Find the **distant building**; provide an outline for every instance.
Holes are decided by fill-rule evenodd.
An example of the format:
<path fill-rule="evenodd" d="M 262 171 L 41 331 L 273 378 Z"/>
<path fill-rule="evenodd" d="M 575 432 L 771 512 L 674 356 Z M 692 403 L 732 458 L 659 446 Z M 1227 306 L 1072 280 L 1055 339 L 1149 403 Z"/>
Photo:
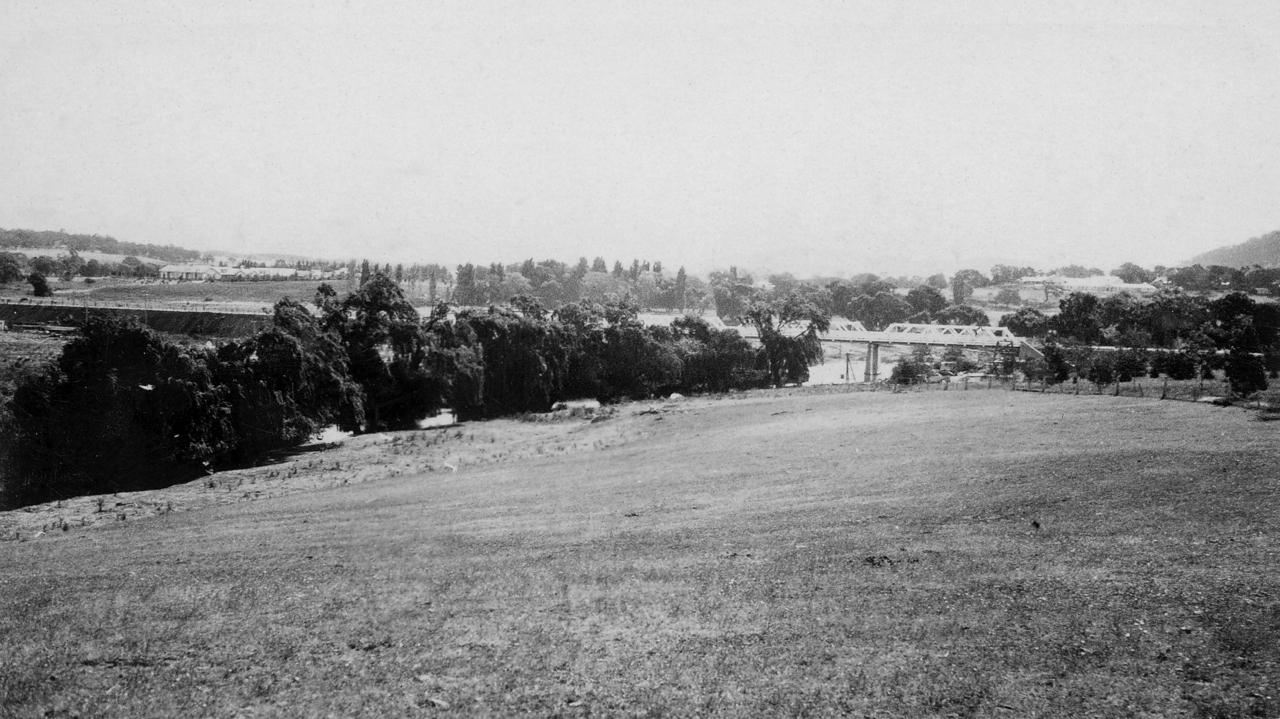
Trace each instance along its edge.
<path fill-rule="evenodd" d="M 1159 290 L 1151 283 L 1127 283 L 1114 276 L 1098 275 L 1082 278 L 1076 278 L 1051 275 L 1050 276 L 1024 277 L 1020 279 L 1020 284 L 1055 287 L 1067 292 L 1080 292 L 1098 295 L 1111 295 L 1125 292 L 1136 295 L 1144 295 L 1153 294 Z"/>
<path fill-rule="evenodd" d="M 218 279 L 220 275 L 218 269 L 209 265 L 197 264 L 174 264 L 162 267 L 159 271 L 159 277 L 163 280 L 196 281 L 205 281 Z"/>

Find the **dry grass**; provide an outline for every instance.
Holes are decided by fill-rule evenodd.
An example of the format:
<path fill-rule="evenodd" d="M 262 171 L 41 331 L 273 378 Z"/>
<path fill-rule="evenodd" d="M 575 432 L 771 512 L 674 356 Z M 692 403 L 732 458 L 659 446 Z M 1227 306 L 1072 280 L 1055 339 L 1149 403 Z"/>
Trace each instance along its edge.
<path fill-rule="evenodd" d="M 1275 424 L 1255 421 L 1255 413 L 1188 403 L 974 391 L 937 393 L 798 393 L 709 402 L 571 427 L 582 445 L 549 458 L 521 451 L 513 461 L 430 472 L 63 532 L 0 546 L 0 714 L 140 716 L 412 715 L 665 716 L 1275 716 L 1280 713 L 1280 625 Z M 510 422 L 511 441 L 548 425 Z M 591 446 L 593 433 L 608 430 L 617 441 Z"/>
<path fill-rule="evenodd" d="M 172 305 L 182 307 L 191 304 L 210 302 L 220 304 L 241 303 L 270 307 L 281 298 L 287 296 L 308 305 L 314 297 L 316 290 L 324 281 L 316 280 L 293 280 L 246 282 L 181 282 L 161 283 L 157 281 L 145 282 L 111 280 L 100 282 L 88 288 L 86 293 L 89 299 L 100 302 L 148 302 L 154 305 Z M 345 290 L 345 281 L 328 281 L 341 292 Z"/>
<path fill-rule="evenodd" d="M 68 340 L 66 336 L 46 334 L 39 332 L 0 331 L 0 404 L 8 397 L 21 379 L 41 371 L 47 365 L 56 360 Z"/>

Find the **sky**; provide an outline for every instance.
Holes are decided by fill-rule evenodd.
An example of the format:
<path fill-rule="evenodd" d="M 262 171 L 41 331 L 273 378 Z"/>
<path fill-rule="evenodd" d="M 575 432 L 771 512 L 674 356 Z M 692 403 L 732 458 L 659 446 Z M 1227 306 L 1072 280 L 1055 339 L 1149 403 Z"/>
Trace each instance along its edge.
<path fill-rule="evenodd" d="M 553 258 L 649 259 L 698 271 L 728 267 L 834 276 L 865 272 L 926 274 L 1007 262 L 1047 269 L 1061 265 L 1177 264 L 1200 252 L 1280 230 L 1280 3 L 1144 1 L 802 2 L 709 1 L 447 2 L 4 0 L 0 16 L 0 228 L 57 229 L 195 249 L 447 264 Z"/>

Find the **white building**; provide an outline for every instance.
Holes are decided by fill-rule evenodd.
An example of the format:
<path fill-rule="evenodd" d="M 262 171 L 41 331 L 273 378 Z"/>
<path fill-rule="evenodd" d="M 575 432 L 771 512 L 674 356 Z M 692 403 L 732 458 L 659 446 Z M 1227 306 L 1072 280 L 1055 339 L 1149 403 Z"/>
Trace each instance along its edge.
<path fill-rule="evenodd" d="M 159 271 L 159 278 L 166 280 L 176 280 L 199 281 L 214 280 L 219 278 L 219 273 L 217 269 L 209 265 L 199 264 L 175 264 L 162 267 Z"/>
<path fill-rule="evenodd" d="M 1098 295 L 1110 295 L 1125 292 L 1136 295 L 1153 294 L 1159 290 L 1151 283 L 1127 283 L 1114 276 L 1098 275 L 1082 278 L 1076 278 L 1052 275 L 1036 277 L 1022 277 L 1019 282 L 1025 286 L 1044 286 L 1056 287 L 1066 292 L 1080 292 Z"/>

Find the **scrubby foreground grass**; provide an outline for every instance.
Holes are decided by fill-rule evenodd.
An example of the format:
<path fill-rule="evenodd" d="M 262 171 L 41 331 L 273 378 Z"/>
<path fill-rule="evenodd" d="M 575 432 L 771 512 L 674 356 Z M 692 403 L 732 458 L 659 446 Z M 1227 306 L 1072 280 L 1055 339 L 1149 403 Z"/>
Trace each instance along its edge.
<path fill-rule="evenodd" d="M 1280 716 L 1280 564 L 1277 426 L 1239 410 L 1159 401 L 996 392 L 776 396 L 688 405 L 685 411 L 638 416 L 653 431 L 627 444 L 594 452 L 410 477 L 74 531 L 35 541 L 0 545 L 0 714 L 183 715 L 587 715 L 1150 716 Z"/>

